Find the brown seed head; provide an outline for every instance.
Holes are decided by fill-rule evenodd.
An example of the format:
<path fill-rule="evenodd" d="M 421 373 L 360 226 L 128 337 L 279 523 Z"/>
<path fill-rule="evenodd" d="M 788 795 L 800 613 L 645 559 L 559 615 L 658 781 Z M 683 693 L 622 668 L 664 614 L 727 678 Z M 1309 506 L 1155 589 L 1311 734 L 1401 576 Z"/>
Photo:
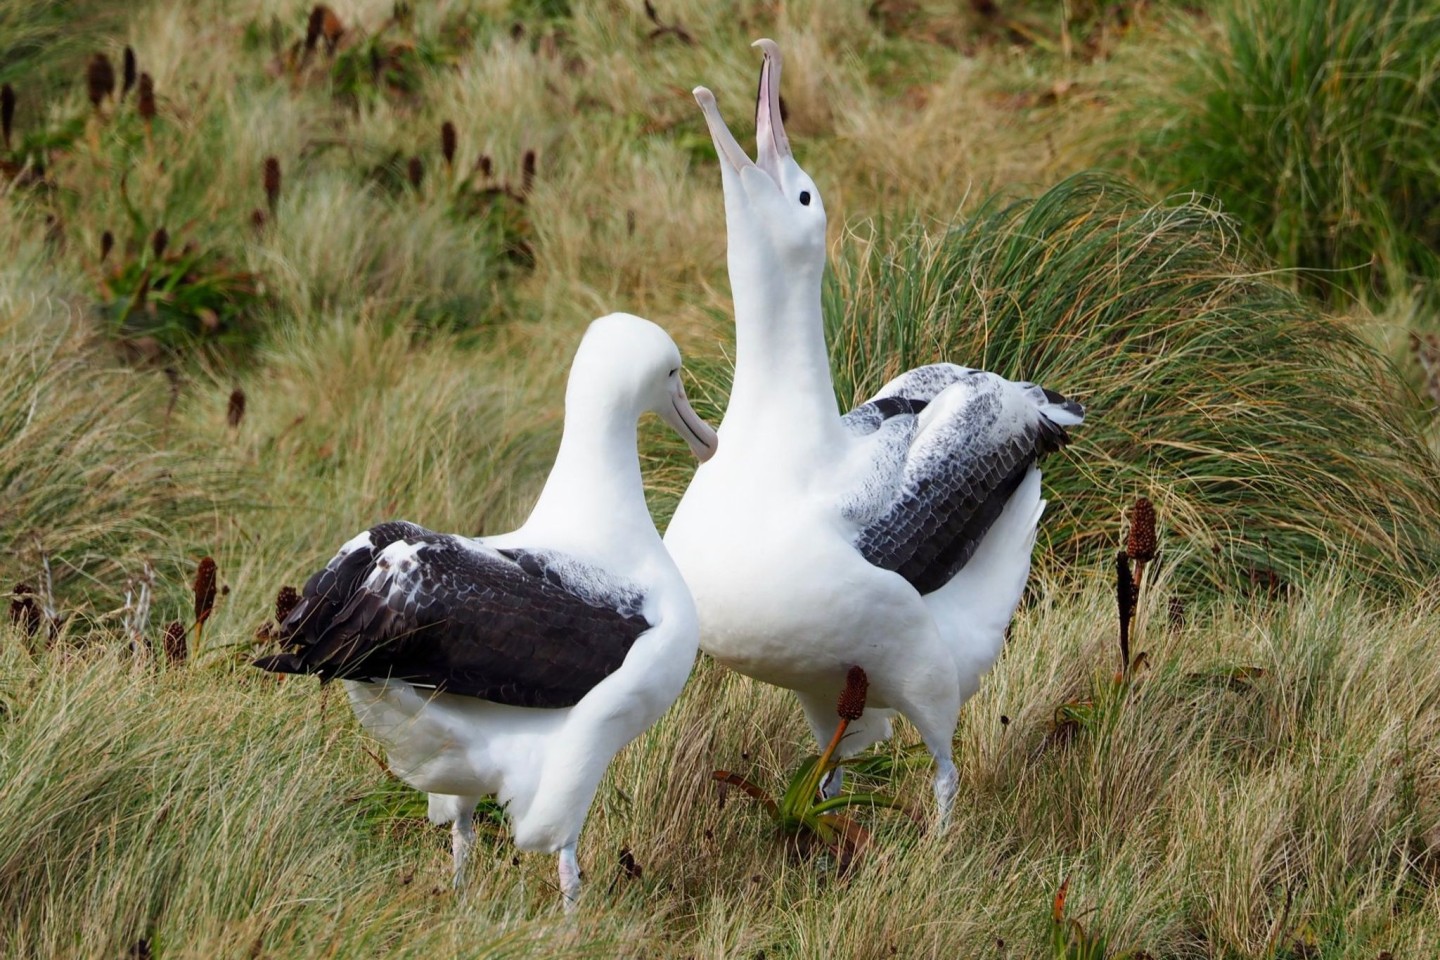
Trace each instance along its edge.
<path fill-rule="evenodd" d="M 147 123 L 155 117 L 157 112 L 153 80 L 149 74 L 142 72 L 139 77 L 138 83 L 137 104 L 138 113 Z"/>
<path fill-rule="evenodd" d="M 407 166 L 407 177 L 412 187 L 418 190 L 423 180 L 424 170 L 422 160 L 417 156 L 412 156 L 409 160 Z"/>
<path fill-rule="evenodd" d="M 845 687 L 837 700 L 837 713 L 840 718 L 847 721 L 854 721 L 859 719 L 865 707 L 868 689 L 868 678 L 864 670 L 857 665 L 851 667 L 847 673 Z"/>
<path fill-rule="evenodd" d="M 199 561 L 193 587 L 195 597 L 194 610 L 195 620 L 199 623 L 205 622 L 213 611 L 217 590 L 217 567 L 213 558 L 206 556 Z"/>
<path fill-rule="evenodd" d="M 246 404 L 246 393 L 238 386 L 232 390 L 229 398 L 227 412 L 227 422 L 231 428 L 238 428 L 244 416 Z"/>
<path fill-rule="evenodd" d="M 307 52 L 313 52 L 322 33 L 326 8 L 322 5 L 316 5 L 311 11 L 308 19 L 304 47 Z"/>
<path fill-rule="evenodd" d="M 252 227 L 258 232 L 263 231 L 267 222 L 267 217 L 266 212 L 258 208 L 252 210 L 250 217 Z"/>
<path fill-rule="evenodd" d="M 154 255 L 157 259 L 163 257 L 164 253 L 168 246 L 169 238 L 168 231 L 162 226 L 156 230 L 152 236 L 152 248 Z"/>
<path fill-rule="evenodd" d="M 326 41 L 327 47 L 327 52 L 333 54 L 345 29 L 343 24 L 333 10 L 327 6 L 321 5 L 322 15 L 321 31 Z"/>
<path fill-rule="evenodd" d="M 187 638 L 187 632 L 183 624 L 179 621 L 172 621 L 165 627 L 163 643 L 164 653 L 168 662 L 175 666 L 186 661 L 188 653 Z"/>
<path fill-rule="evenodd" d="M 282 185 L 282 177 L 280 164 L 278 158 L 271 155 L 264 160 L 263 171 L 263 186 L 269 211 L 272 216 L 275 214 Z"/>
<path fill-rule="evenodd" d="M 0 131 L 3 131 L 3 143 L 6 150 L 10 150 L 14 115 L 16 107 L 16 95 L 11 84 L 5 83 L 0 88 Z"/>
<path fill-rule="evenodd" d="M 522 163 L 522 183 L 521 190 L 522 194 L 529 194 L 533 188 L 537 167 L 537 159 L 534 149 L 524 152 Z"/>
<path fill-rule="evenodd" d="M 137 78 L 137 63 L 133 49 L 128 45 L 124 48 L 122 74 L 122 85 L 120 97 L 122 101 L 128 93 L 135 85 Z"/>
<path fill-rule="evenodd" d="M 102 102 L 113 94 L 115 87 L 115 74 L 112 63 L 102 51 L 92 56 L 87 65 L 86 76 L 88 97 L 94 108 L 99 109 Z"/>
<path fill-rule="evenodd" d="M 275 617 L 277 624 L 283 625 L 286 620 L 299 602 L 300 598 L 298 593 L 294 587 L 287 585 L 280 587 L 275 602 Z"/>
<path fill-rule="evenodd" d="M 1154 507 L 1147 498 L 1141 497 L 1136 500 L 1131 512 L 1126 552 L 1131 560 L 1148 562 L 1154 559 L 1157 544 L 1156 533 L 1156 517 Z"/>
<path fill-rule="evenodd" d="M 108 257 L 114 246 L 114 236 L 111 231 L 106 230 L 102 233 L 101 244 L 100 261 L 103 263 Z"/>
<path fill-rule="evenodd" d="M 441 126 L 441 149 L 447 167 L 453 167 L 454 158 L 457 146 L 457 133 L 454 123 L 447 120 Z"/>
<path fill-rule="evenodd" d="M 489 155 L 483 154 L 477 160 L 476 168 L 486 180 L 493 176 L 493 162 Z"/>
<path fill-rule="evenodd" d="M 33 637 L 38 631 L 41 620 L 41 611 L 35 599 L 35 590 L 33 586 L 22 582 L 14 587 L 9 609 L 10 623 L 23 626 L 28 636 Z"/>

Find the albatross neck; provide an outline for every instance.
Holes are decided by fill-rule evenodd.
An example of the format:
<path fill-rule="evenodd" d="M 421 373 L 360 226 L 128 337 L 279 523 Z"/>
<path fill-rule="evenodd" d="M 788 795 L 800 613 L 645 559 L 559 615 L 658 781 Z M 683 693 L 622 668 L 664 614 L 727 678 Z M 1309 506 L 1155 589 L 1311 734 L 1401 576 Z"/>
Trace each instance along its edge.
<path fill-rule="evenodd" d="M 821 269 L 796 275 L 777 275 L 776 270 L 736 270 L 731 260 L 736 329 L 736 360 L 733 386 L 723 424 L 752 435 L 809 436 L 824 443 L 841 430 L 825 338 L 820 292 Z"/>
<path fill-rule="evenodd" d="M 637 447 L 637 414 L 617 408 L 613 402 L 596 402 L 592 396 L 568 394 L 563 432 L 555 462 L 524 529 L 542 536 L 550 546 L 576 549 L 593 555 L 616 543 L 660 543 L 644 499 Z"/>

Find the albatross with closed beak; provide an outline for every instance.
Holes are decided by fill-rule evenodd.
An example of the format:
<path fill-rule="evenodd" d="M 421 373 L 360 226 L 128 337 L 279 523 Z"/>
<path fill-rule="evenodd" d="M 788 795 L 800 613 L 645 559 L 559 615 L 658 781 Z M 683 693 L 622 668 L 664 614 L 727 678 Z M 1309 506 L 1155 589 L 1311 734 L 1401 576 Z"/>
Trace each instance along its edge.
<path fill-rule="evenodd" d="M 512 533 L 480 538 L 435 533 L 406 521 L 381 523 L 345 543 L 326 567 L 310 578 L 297 605 L 280 627 L 284 652 L 257 660 L 262 669 L 342 680 L 360 723 L 385 745 L 391 769 L 411 786 L 428 793 L 431 821 L 453 824 L 454 881 L 458 888 L 473 835 L 472 814 L 481 796 L 495 795 L 505 807 L 517 848 L 556 854 L 564 906 L 572 908 L 581 889 L 576 843 L 602 775 L 615 754 L 656 720 L 677 699 L 693 664 L 699 629 L 691 596 L 655 530 L 644 499 L 637 453 L 636 420 L 652 410 L 678 431 L 702 461 L 716 452 L 716 434 L 692 412 L 681 385 L 679 351 L 660 327 L 635 316 L 614 314 L 592 322 L 576 354 L 566 392 L 564 430 L 554 467 L 528 520 Z"/>
<path fill-rule="evenodd" d="M 719 431 L 722 447 L 693 477 L 664 538 L 694 595 L 701 621 L 701 647 L 721 663 L 752 678 L 794 690 L 819 744 L 826 744 L 834 729 L 833 705 L 851 666 L 863 667 L 870 681 L 869 706 L 842 748 L 850 755 L 887 736 L 896 710 L 915 724 L 935 761 L 934 790 L 938 825 L 946 825 L 959 780 L 951 749 L 959 711 L 996 659 L 1027 578 L 1036 530 L 1044 505 L 1036 459 L 1068 442 L 1065 428 L 1082 422 L 1081 406 L 1039 386 L 945 362 L 907 371 L 845 416 L 836 407 L 821 310 L 821 285 L 826 255 L 826 218 L 819 190 L 792 156 L 779 109 L 780 51 L 772 41 L 760 40 L 764 56 L 756 107 L 757 157 L 753 162 L 730 134 L 708 89 L 693 91 L 707 121 L 721 169 L 736 332 L 733 390 Z"/>

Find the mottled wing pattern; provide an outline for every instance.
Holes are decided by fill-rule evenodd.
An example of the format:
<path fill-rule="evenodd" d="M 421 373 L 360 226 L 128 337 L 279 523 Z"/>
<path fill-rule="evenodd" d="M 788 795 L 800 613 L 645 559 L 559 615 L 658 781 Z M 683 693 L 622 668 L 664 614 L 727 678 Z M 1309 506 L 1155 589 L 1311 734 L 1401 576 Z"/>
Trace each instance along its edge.
<path fill-rule="evenodd" d="M 1008 381 L 998 375 L 948 364 L 937 364 L 910 371 L 885 386 L 879 394 L 850 414 L 857 423 L 876 414 L 861 412 L 901 400 L 925 406 L 904 464 L 898 491 L 887 508 L 859 531 L 855 545 L 870 563 L 900 573 L 922 593 L 930 593 L 946 584 L 968 561 L 1033 463 L 1041 456 L 1069 442 L 1064 426 L 1080 423 L 1084 413 L 1079 405 L 1033 384 Z"/>
<path fill-rule="evenodd" d="M 636 639 L 652 626 L 640 612 L 645 599 L 638 589 L 575 558 L 552 552 L 495 550 L 474 541 L 415 528 L 378 551 L 339 608 L 301 621 L 288 617 L 281 634 L 288 652 L 257 661 L 257 665 L 282 672 L 313 673 L 325 679 L 398 679 L 443 691 L 516 706 L 554 708 L 572 706 L 622 663 Z"/>

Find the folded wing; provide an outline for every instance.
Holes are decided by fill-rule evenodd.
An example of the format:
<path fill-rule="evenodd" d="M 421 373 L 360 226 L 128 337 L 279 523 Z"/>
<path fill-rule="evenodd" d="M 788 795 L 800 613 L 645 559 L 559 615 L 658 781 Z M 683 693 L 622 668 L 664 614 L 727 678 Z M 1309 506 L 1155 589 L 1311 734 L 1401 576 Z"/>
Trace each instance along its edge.
<path fill-rule="evenodd" d="M 411 524 L 381 524 L 346 544 L 326 568 L 308 581 L 300 602 L 280 629 L 285 652 L 257 660 L 257 665 L 276 672 L 313 673 L 324 679 L 403 680 L 419 686 L 515 706 L 553 708 L 572 706 L 622 664 L 635 640 L 652 626 L 641 613 L 645 597 L 636 587 L 572 557 L 552 552 L 494 549 L 468 538 L 437 534 Z"/>
<path fill-rule="evenodd" d="M 935 364 L 907 372 L 886 385 L 876 396 L 847 415 L 846 421 L 856 433 L 891 416 L 918 413 L 917 425 L 904 460 L 901 479 L 891 502 L 857 533 L 856 546 L 869 562 L 900 574 L 924 595 L 944 586 L 966 564 L 1036 459 L 1069 443 L 1065 427 L 1082 422 L 1084 412 L 1078 404 L 1034 384 L 1013 382 L 994 374 L 950 364 Z"/>

